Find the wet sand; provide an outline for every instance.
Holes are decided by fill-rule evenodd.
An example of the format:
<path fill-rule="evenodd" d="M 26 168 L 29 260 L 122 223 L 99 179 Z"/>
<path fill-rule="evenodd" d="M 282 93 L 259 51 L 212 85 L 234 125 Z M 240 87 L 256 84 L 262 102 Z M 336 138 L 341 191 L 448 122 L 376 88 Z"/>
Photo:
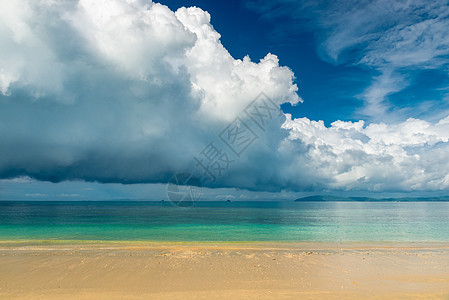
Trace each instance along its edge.
<path fill-rule="evenodd" d="M 281 243 L 181 243 L 61 243 L 57 244 L 4 242 L 0 243 L 0 299 L 303 299 L 449 299 L 449 244 L 401 244 L 397 243 L 367 244 Z"/>

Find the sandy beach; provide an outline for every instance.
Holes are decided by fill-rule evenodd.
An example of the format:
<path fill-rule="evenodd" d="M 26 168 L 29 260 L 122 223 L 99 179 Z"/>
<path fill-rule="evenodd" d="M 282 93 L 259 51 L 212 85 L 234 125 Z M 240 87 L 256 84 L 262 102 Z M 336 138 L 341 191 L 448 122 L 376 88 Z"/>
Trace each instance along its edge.
<path fill-rule="evenodd" d="M 60 244 L 1 242 L 0 247 L 0 299 L 227 299 L 345 299 L 449 299 L 449 244 L 347 244 L 343 245 L 312 243 L 202 243 L 108 243 Z"/>

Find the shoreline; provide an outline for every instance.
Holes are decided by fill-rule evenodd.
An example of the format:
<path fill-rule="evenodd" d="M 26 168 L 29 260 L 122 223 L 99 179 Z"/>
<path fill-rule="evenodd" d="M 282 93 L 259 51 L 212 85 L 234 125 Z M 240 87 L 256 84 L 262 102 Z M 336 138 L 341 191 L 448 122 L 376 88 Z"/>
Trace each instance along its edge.
<path fill-rule="evenodd" d="M 431 249 L 436 248 L 449 250 L 449 242 L 435 241 L 401 242 L 403 241 L 355 241 L 335 242 L 299 241 L 301 242 L 279 241 L 176 241 L 154 240 L 69 240 L 37 239 L 3 240 L 0 239 L 0 250 L 5 249 L 10 249 L 16 247 L 31 247 L 35 246 L 48 247 L 60 247 L 64 246 L 81 247 L 110 247 L 124 248 L 122 247 L 143 248 L 174 247 L 179 246 L 190 247 L 215 247 L 238 248 L 244 247 L 258 249 L 268 249 L 303 250 L 307 250 L 313 248 L 320 250 L 351 249 L 387 249 L 391 248 L 398 249 Z"/>
<path fill-rule="evenodd" d="M 0 242 L 0 298 L 5 299 L 170 299 L 226 299 L 230 297 L 237 299 L 412 299 L 420 298 L 449 299 L 449 243 L 399 243 L 395 242 L 331 243 L 302 242 L 298 243 L 253 242 L 183 242 L 69 241 L 47 244 L 45 240 L 32 244 L 28 241 L 4 241 Z"/>

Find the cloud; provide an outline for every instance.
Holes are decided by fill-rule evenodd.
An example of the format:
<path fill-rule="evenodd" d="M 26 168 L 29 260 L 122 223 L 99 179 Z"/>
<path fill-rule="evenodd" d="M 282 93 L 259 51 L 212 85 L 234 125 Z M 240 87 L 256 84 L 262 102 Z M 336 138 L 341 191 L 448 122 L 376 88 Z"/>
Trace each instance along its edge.
<path fill-rule="evenodd" d="M 31 194 L 25 194 L 25 197 L 40 198 L 44 198 L 48 195 L 47 194 L 33 193 Z"/>
<path fill-rule="evenodd" d="M 268 54 L 259 62 L 252 62 L 248 56 L 242 59 L 234 59 L 221 44 L 219 35 L 210 23 L 210 15 L 198 7 L 182 8 L 175 12 L 160 4 L 149 1 L 116 0 L 110 1 L 30 1 L 23 0 L 0 3 L 0 178 L 28 176 L 41 180 L 58 181 L 76 179 L 92 181 L 132 183 L 141 182 L 166 182 L 174 172 L 189 169 L 194 156 L 251 102 L 263 89 L 277 105 L 287 101 L 296 104 L 299 100 L 292 70 L 281 66 L 276 55 Z"/>
<path fill-rule="evenodd" d="M 396 121 L 407 117 L 402 110 L 397 108 L 389 101 L 393 95 L 412 85 L 420 83 L 414 81 L 415 76 L 410 76 L 417 72 L 440 69 L 446 78 L 449 61 L 449 38 L 446 31 L 449 26 L 449 8 L 446 1 L 403 1 L 379 0 L 369 1 L 349 0 L 327 1 L 299 1 L 281 0 L 275 1 L 253 0 L 247 2 L 247 6 L 267 19 L 284 20 L 286 16 L 297 21 L 289 23 L 281 29 L 285 31 L 304 30 L 313 32 L 317 40 L 317 51 L 323 60 L 336 64 L 355 65 L 376 72 L 370 85 L 360 95 L 349 95 L 359 97 L 365 104 L 358 115 L 377 122 L 384 120 Z"/>
<path fill-rule="evenodd" d="M 394 125 L 375 123 L 365 126 L 363 121 L 355 123 L 338 121 L 327 127 L 321 122 L 282 116 L 261 127 L 256 125 L 258 116 L 244 111 L 263 90 L 276 106 L 288 101 L 294 105 L 301 101 L 298 95 L 293 73 L 289 68 L 280 66 L 277 56 L 269 53 L 260 62 L 254 62 L 247 56 L 241 59 L 234 59 L 220 42 L 220 36 L 211 25 L 211 15 L 197 7 L 181 8 L 174 12 L 160 4 L 147 1 L 120 0 L 102 1 L 30 1 L 20 0 L 0 3 L 0 178 L 21 178 L 55 182 L 77 180 L 117 183 L 166 183 L 175 172 L 191 171 L 198 166 L 193 158 L 199 156 L 211 142 L 229 155 L 229 167 L 216 182 L 204 181 L 205 185 L 211 187 L 240 188 L 257 191 L 346 189 L 379 191 L 440 190 L 448 187 L 447 164 L 448 118 L 434 124 L 414 118 Z M 232 133 L 222 130 L 233 124 L 237 124 L 236 130 L 246 129 L 254 141 L 243 153 L 231 153 L 222 140 Z M 365 97 L 376 99 L 402 87 L 402 81 L 392 82 L 385 72 L 378 78 L 380 87 L 367 92 Z M 392 85 L 385 89 L 384 81 Z M 370 60 L 377 63 L 372 54 Z"/>
<path fill-rule="evenodd" d="M 370 86 L 363 91 L 358 97 L 364 100 L 366 105 L 358 112 L 365 116 L 370 116 L 370 119 L 379 120 L 392 119 L 392 117 L 386 118 L 392 106 L 388 101 L 389 96 L 404 89 L 408 84 L 407 80 L 393 71 L 389 69 L 383 71 L 380 75 L 373 78 L 373 81 Z"/>
<path fill-rule="evenodd" d="M 396 124 L 374 123 L 366 126 L 363 121 L 353 122 L 336 121 L 326 128 L 322 121 L 311 121 L 306 118 L 292 120 L 289 115 L 282 127 L 290 131 L 289 137 L 283 143 L 280 149 L 286 153 L 295 148 L 301 147 L 306 150 L 295 157 L 295 162 L 290 167 L 290 173 L 301 168 L 304 178 L 310 175 L 318 178 L 317 182 L 327 182 L 326 186 L 336 189 L 351 190 L 384 191 L 399 190 L 403 191 L 444 190 L 449 188 L 449 176 L 447 172 L 449 165 L 449 117 L 445 118 L 434 124 L 422 120 L 410 118 L 404 122 Z"/>
<path fill-rule="evenodd" d="M 355 5 L 345 13 L 335 14 L 331 23 L 336 25 L 322 45 L 333 61 L 346 60 L 361 65 L 367 66 L 379 71 L 381 75 L 373 79 L 372 83 L 361 96 L 366 104 L 361 113 L 375 120 L 379 120 L 394 117 L 388 111 L 393 107 L 388 101 L 388 96 L 402 90 L 410 84 L 412 79 L 406 74 L 415 70 L 425 70 L 441 68 L 448 65 L 449 45 L 446 29 L 449 25 L 449 8 L 446 1 L 434 1 L 430 4 L 426 1 L 391 1 L 379 0 L 359 5 Z M 347 55 L 351 52 L 355 53 L 352 57 Z"/>

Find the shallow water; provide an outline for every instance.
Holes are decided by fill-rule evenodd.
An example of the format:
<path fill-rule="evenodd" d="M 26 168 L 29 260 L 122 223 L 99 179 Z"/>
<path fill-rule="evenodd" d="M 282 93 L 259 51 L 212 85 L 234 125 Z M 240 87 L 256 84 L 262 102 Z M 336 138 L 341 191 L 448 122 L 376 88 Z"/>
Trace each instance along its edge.
<path fill-rule="evenodd" d="M 116 201 L 89 202 L 38 202 L 0 201 L 0 240 L 80 240 L 155 241 L 232 241 L 345 242 L 395 241 L 402 242 L 449 242 L 449 202 L 276 202 L 272 201 L 248 202 L 198 202 L 194 207 L 182 208 L 174 206 L 169 202 Z"/>

